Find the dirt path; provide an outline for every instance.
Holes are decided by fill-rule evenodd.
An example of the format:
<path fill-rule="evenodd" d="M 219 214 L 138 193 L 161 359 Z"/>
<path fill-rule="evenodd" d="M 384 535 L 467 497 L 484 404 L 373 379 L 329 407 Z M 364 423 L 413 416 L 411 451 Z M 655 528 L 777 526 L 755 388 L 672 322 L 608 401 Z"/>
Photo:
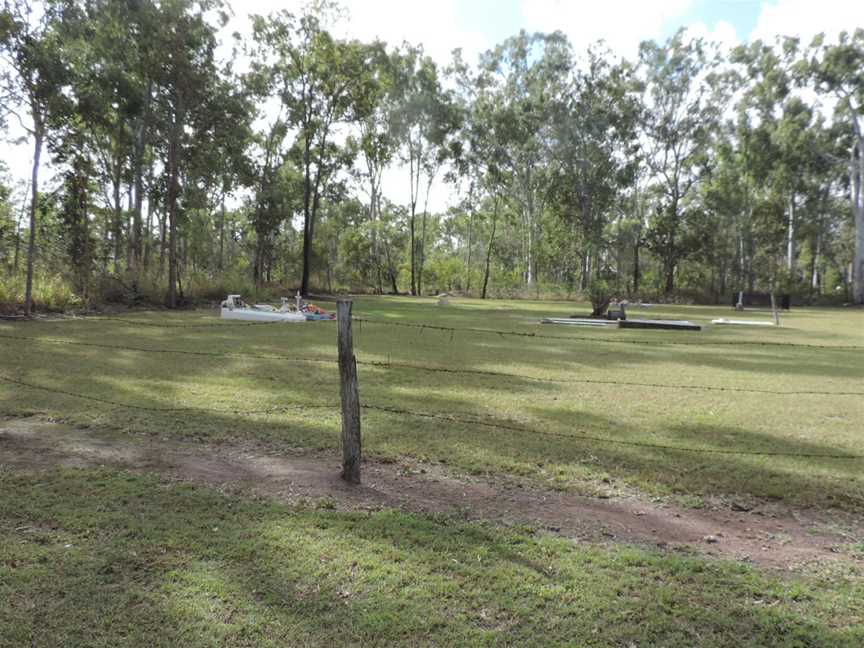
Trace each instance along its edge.
<path fill-rule="evenodd" d="M 261 448 L 225 445 L 180 443 L 70 427 L 32 419 L 0 420 L 0 468 L 44 469 L 56 466 L 79 467 L 113 466 L 207 485 L 265 495 L 289 502 L 332 497 L 339 507 L 349 509 L 401 508 L 408 511 L 454 513 L 504 524 L 530 524 L 564 536 L 591 542 L 625 542 L 656 546 L 671 550 L 694 550 L 703 554 L 747 561 L 770 568 L 797 569 L 817 562 L 854 558 L 845 551 L 851 543 L 864 537 L 860 520 L 855 532 L 842 533 L 825 530 L 831 520 L 805 511 L 793 511 L 763 506 L 744 511 L 718 507 L 696 510 L 632 499 L 593 499 L 572 494 L 522 487 L 516 484 L 497 485 L 483 479 L 455 478 L 436 466 L 389 464 L 373 461 L 364 463 L 364 485 L 352 488 L 338 478 L 338 456 L 313 453 L 274 456 Z"/>

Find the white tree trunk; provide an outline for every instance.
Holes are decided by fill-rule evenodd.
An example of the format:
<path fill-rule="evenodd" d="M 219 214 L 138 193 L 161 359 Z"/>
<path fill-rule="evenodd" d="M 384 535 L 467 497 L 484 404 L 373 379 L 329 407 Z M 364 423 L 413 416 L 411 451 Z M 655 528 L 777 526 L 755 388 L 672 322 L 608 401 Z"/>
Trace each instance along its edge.
<path fill-rule="evenodd" d="M 853 147 L 850 172 L 851 178 L 851 198 L 855 221 L 855 246 L 852 277 L 853 285 L 853 301 L 858 304 L 864 304 L 864 195 L 862 195 L 862 182 L 864 182 L 864 137 L 859 136 L 856 143 Z"/>
<path fill-rule="evenodd" d="M 787 243 L 787 269 L 791 278 L 795 268 L 795 197 L 793 192 L 789 200 L 788 222 Z"/>
<path fill-rule="evenodd" d="M 820 277 L 819 266 L 821 262 L 821 240 L 822 236 L 821 231 L 816 234 L 816 243 L 812 267 L 811 284 L 811 289 L 818 290 L 820 287 Z"/>

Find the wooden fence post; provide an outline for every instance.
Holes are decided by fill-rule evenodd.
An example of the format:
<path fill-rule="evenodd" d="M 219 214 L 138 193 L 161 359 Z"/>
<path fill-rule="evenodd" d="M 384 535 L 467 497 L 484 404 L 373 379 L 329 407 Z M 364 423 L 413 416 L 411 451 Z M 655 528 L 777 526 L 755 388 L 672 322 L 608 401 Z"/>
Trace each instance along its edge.
<path fill-rule="evenodd" d="M 340 377 L 340 392 L 341 400 L 343 457 L 342 478 L 351 483 L 360 484 L 361 443 L 361 423 L 356 362 L 353 351 L 351 319 L 352 300 L 338 300 L 337 305 L 338 343 L 338 353 Z"/>

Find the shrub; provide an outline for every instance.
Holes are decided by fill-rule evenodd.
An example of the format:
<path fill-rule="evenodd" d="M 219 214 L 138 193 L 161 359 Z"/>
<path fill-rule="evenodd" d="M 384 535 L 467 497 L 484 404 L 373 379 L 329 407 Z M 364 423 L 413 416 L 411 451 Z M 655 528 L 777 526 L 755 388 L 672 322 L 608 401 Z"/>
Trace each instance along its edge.
<path fill-rule="evenodd" d="M 588 290 L 588 295 L 592 305 L 592 317 L 603 317 L 605 314 L 612 299 L 611 289 L 608 282 L 604 279 L 596 278 L 589 283 Z"/>

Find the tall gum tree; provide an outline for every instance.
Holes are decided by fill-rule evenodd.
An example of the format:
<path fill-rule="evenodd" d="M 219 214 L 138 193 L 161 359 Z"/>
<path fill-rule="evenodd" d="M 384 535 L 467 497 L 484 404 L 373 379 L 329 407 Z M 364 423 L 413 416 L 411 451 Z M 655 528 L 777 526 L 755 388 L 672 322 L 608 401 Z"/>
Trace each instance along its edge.
<path fill-rule="evenodd" d="M 639 159 L 636 141 L 636 127 L 639 105 L 630 66 L 610 64 L 611 52 L 600 50 L 589 50 L 583 66 L 576 70 L 554 113 L 554 137 L 550 152 L 554 177 L 551 192 L 555 208 L 565 220 L 576 222 L 581 233 L 581 288 L 585 290 L 599 269 L 604 229 L 611 219 L 613 209 L 627 187 L 632 184 Z"/>
<path fill-rule="evenodd" d="M 282 10 L 267 17 L 257 16 L 253 18 L 253 37 L 259 45 L 255 54 L 258 67 L 268 69 L 279 101 L 285 110 L 287 125 L 296 132 L 294 154 L 303 178 L 302 204 L 303 220 L 303 259 L 300 292 L 305 295 L 309 293 L 313 243 L 316 223 L 322 197 L 334 175 L 352 160 L 344 148 L 336 144 L 337 131 L 340 125 L 355 123 L 361 119 L 358 109 L 369 104 L 357 99 L 367 93 L 372 82 L 370 71 L 370 50 L 360 43 L 337 40 L 323 27 L 319 16 L 307 13 L 299 17 Z"/>
<path fill-rule="evenodd" d="M 178 232 L 183 214 L 183 187 L 181 179 L 188 166 L 196 139 L 206 134 L 196 130 L 199 118 L 195 113 L 208 107 L 218 75 L 214 57 L 216 45 L 216 28 L 209 20 L 208 13 L 222 9 L 222 3 L 217 0 L 168 0 L 159 4 L 158 22 L 150 35 L 159 58 L 154 65 L 154 88 L 153 107 L 158 113 L 156 124 L 158 134 L 163 143 L 166 193 L 165 202 L 168 224 L 168 284 L 166 303 L 171 309 L 178 305 L 179 264 L 178 259 Z M 223 14 L 219 14 L 222 21 L 227 19 Z"/>
<path fill-rule="evenodd" d="M 37 225 L 40 197 L 39 175 L 43 150 L 48 132 L 51 114 L 64 99 L 63 89 L 68 77 L 68 70 L 62 55 L 63 31 L 60 27 L 63 7 L 60 3 L 37 3 L 30 0 L 5 0 L 0 13 L 0 56 L 3 60 L 0 75 L 0 100 L 6 119 L 11 114 L 32 140 L 33 156 L 30 183 L 30 201 L 24 312 L 27 317 L 31 316 L 33 307 L 33 286 Z"/>
<path fill-rule="evenodd" d="M 654 250 L 663 260 L 665 293 L 674 291 L 676 269 L 684 252 L 681 238 L 685 203 L 694 187 L 704 175 L 710 160 L 712 141 L 727 101 L 726 87 L 721 76 L 716 73 L 718 58 L 709 51 L 702 39 L 690 39 L 682 29 L 662 45 L 646 41 L 640 47 L 640 60 L 646 87 L 645 134 L 649 143 L 646 159 L 656 185 L 661 188 L 664 198 L 662 207 L 657 212 L 650 232 Z"/>
<path fill-rule="evenodd" d="M 394 54 L 394 91 L 397 103 L 394 118 L 394 135 L 399 143 L 401 162 L 408 166 L 409 177 L 410 282 L 411 295 L 421 294 L 427 243 L 428 205 L 433 184 L 449 155 L 449 147 L 454 143 L 458 127 L 458 113 L 451 93 L 442 87 L 439 70 L 433 60 L 424 54 L 421 47 L 406 46 L 403 51 Z M 421 198 L 423 199 L 419 234 L 416 221 Z"/>
<path fill-rule="evenodd" d="M 810 70 L 818 90 L 832 94 L 837 98 L 836 114 L 837 120 L 846 125 L 848 141 L 848 159 L 849 197 L 854 220 L 855 244 L 852 265 L 853 302 L 864 305 L 864 29 L 860 28 L 851 33 L 842 32 L 836 44 L 828 44 L 820 37 L 814 42 Z"/>
<path fill-rule="evenodd" d="M 561 33 L 549 34 L 529 34 L 522 31 L 483 56 L 480 65 L 492 84 L 501 103 L 499 115 L 504 155 L 507 165 L 503 170 L 510 179 L 508 183 L 508 200 L 520 215 L 523 233 L 524 282 L 532 287 L 537 279 L 536 249 L 540 235 L 540 222 L 548 201 L 550 175 L 547 163 L 551 125 L 551 113 L 554 101 L 562 87 L 561 80 L 566 79 L 570 71 L 571 58 L 569 44 Z"/>

